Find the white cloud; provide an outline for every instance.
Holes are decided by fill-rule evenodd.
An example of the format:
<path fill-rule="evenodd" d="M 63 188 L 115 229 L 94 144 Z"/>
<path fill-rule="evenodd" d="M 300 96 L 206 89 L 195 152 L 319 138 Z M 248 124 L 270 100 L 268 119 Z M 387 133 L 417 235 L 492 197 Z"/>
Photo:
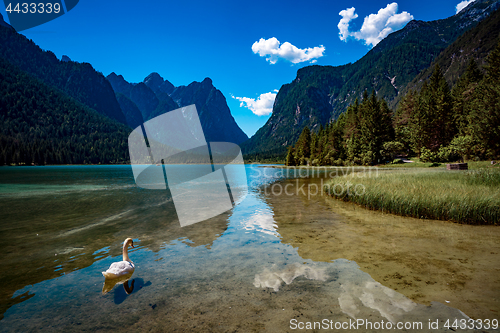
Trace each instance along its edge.
<path fill-rule="evenodd" d="M 461 2 L 456 5 L 456 13 L 458 13 L 466 7 L 471 3 L 475 1 L 476 0 L 465 0 Z"/>
<path fill-rule="evenodd" d="M 346 41 L 349 36 L 351 36 L 358 40 L 363 40 L 367 46 L 368 45 L 375 46 L 384 38 L 391 33 L 404 27 L 409 21 L 413 19 L 412 15 L 405 11 L 396 15 L 398 8 L 398 4 L 394 2 L 379 10 L 377 14 L 371 14 L 365 17 L 361 30 L 353 32 L 349 31 L 349 27 L 350 21 L 358 17 L 354 7 L 343 10 L 338 14 L 342 17 L 338 25 L 340 39 Z"/>
<path fill-rule="evenodd" d="M 277 38 L 274 37 L 267 39 L 262 38 L 251 46 L 254 53 L 266 58 L 271 64 L 275 64 L 279 58 L 285 59 L 295 64 L 307 61 L 313 61 L 318 58 L 322 57 L 326 47 L 322 46 L 312 48 L 300 49 L 288 42 L 281 44 Z"/>
<path fill-rule="evenodd" d="M 258 231 L 272 235 L 277 235 L 277 230 L 276 232 L 277 227 L 276 223 L 273 218 L 273 215 L 259 212 L 260 213 L 256 213 L 247 220 L 243 222 L 244 229 L 249 230 L 254 230 Z"/>
<path fill-rule="evenodd" d="M 272 113 L 274 103 L 278 90 L 274 90 L 274 93 L 270 92 L 262 94 L 256 99 L 245 97 L 239 97 L 231 96 L 235 99 L 240 100 L 240 107 L 245 107 L 249 109 L 258 116 L 268 115 Z"/>
<path fill-rule="evenodd" d="M 355 9 L 354 7 L 343 10 L 338 14 L 342 16 L 342 18 L 339 22 L 338 26 L 340 39 L 345 41 L 350 34 L 349 29 L 349 22 L 354 19 L 358 17 L 358 15 L 354 13 Z"/>

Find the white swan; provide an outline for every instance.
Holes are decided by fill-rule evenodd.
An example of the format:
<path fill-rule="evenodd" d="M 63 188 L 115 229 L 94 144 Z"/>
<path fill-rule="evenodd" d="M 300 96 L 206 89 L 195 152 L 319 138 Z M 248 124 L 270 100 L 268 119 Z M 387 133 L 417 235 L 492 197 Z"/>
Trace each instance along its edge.
<path fill-rule="evenodd" d="M 107 279 L 114 279 L 127 274 L 131 275 L 134 271 L 135 267 L 133 263 L 129 258 L 128 253 L 128 245 L 132 246 L 133 249 L 134 247 L 132 238 L 128 238 L 124 241 L 123 248 L 123 261 L 117 262 L 112 263 L 108 270 L 106 272 L 102 272 L 103 276 Z"/>

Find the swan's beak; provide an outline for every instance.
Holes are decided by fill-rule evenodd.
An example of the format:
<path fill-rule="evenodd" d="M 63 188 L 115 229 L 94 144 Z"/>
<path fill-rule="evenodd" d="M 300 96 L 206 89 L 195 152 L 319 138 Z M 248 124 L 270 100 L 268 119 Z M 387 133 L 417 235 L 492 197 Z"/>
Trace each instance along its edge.
<path fill-rule="evenodd" d="M 134 243 L 131 243 L 131 247 L 134 248 L 135 248 L 133 244 Z"/>

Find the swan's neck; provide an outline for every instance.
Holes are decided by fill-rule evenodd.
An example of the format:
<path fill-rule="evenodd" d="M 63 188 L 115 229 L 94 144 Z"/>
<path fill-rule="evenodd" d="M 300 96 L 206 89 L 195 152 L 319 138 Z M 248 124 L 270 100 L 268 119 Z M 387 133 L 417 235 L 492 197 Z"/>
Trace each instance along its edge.
<path fill-rule="evenodd" d="M 124 244 L 123 249 L 123 261 L 130 261 L 128 254 L 128 243 L 126 244 Z"/>

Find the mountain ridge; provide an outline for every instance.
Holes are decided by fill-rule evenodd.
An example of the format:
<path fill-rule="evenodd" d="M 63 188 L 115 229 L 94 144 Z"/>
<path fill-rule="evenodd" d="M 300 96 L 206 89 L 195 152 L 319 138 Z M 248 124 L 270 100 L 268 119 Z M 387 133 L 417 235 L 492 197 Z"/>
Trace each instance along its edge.
<path fill-rule="evenodd" d="M 18 33 L 13 29 L 0 25 L 0 57 L 17 67 L 28 74 L 57 89 L 85 105 L 110 118 L 122 123 L 126 123 L 125 118 L 115 97 L 113 89 L 102 73 L 97 71 L 88 63 L 81 63 L 70 61 L 62 61 L 57 58 L 53 52 L 43 50 L 32 41 L 27 39 L 24 35 Z"/>
<path fill-rule="evenodd" d="M 119 100 L 125 114 L 137 120 L 136 109 L 140 111 L 143 121 L 147 121 L 157 116 L 175 109 L 193 104 L 196 105 L 202 127 L 208 142 L 231 142 L 239 144 L 245 141 L 249 138 L 237 124 L 232 115 L 223 94 L 213 84 L 212 80 L 208 77 L 200 82 L 195 81 L 186 86 L 175 86 L 155 72 L 148 75 L 141 83 L 129 83 L 123 77 L 113 72 L 106 77 L 117 95 L 121 94 Z M 139 125 L 130 118 L 130 125 L 134 128 Z"/>
<path fill-rule="evenodd" d="M 91 64 L 75 62 L 65 55 L 59 60 L 52 51 L 44 50 L 11 27 L 0 17 L 0 87 L 2 91 L 0 107 L 1 130 L 0 135 L 0 165 L 73 164 L 128 163 L 128 136 L 131 130 L 151 118 L 179 107 L 169 95 L 175 87 L 156 73 L 151 74 L 142 82 L 132 85 L 116 74 L 109 79 L 93 68 Z M 232 117 L 223 95 L 211 84 L 211 80 L 205 80 L 204 90 L 195 89 L 199 94 L 194 101 L 205 116 L 199 117 L 205 120 L 208 141 L 226 141 L 240 143 L 247 139 Z M 183 88 L 177 87 L 179 96 L 183 101 L 195 98 L 182 93 Z M 143 102 L 141 111 L 130 98 Z M 210 114 L 219 111 L 219 116 Z"/>
<path fill-rule="evenodd" d="M 404 96 L 409 90 L 420 90 L 422 83 L 431 76 L 433 68 L 438 64 L 444 73 L 444 77 L 450 86 L 455 85 L 461 76 L 464 74 L 471 59 L 475 60 L 480 69 L 486 65 L 486 57 L 494 48 L 498 40 L 500 40 L 500 10 L 497 10 L 479 23 L 476 29 L 469 30 L 460 36 L 444 50 L 440 53 L 428 68 L 420 72 L 406 87 L 398 97 L 397 102 L 400 100 L 400 96 Z"/>

